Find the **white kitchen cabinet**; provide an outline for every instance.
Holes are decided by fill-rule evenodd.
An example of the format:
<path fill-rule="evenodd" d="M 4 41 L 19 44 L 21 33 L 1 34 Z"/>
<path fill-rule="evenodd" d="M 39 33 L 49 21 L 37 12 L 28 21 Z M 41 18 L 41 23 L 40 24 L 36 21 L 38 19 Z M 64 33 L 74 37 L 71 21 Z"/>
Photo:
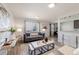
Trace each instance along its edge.
<path fill-rule="evenodd" d="M 63 43 L 70 46 L 76 48 L 78 48 L 79 46 L 79 29 L 74 28 L 74 20 L 79 20 L 79 14 L 72 14 L 74 15 L 63 16 L 58 19 L 58 34 L 59 32 L 58 38 L 58 42 L 61 42 L 62 44 L 61 40 L 62 42 L 62 36 L 64 35 Z"/>
<path fill-rule="evenodd" d="M 77 39 L 78 43 L 77 41 L 78 45 L 78 49 L 79 47 L 79 36 L 77 36 Z"/>
<path fill-rule="evenodd" d="M 58 34 L 58 42 L 59 42 L 63 44 L 64 43 L 66 45 L 76 48 L 77 47 L 77 43 L 79 47 L 79 44 L 78 43 L 79 43 L 79 40 L 78 40 L 78 43 L 76 42 L 76 37 L 77 37 L 77 35 L 75 35 L 74 33 L 68 33 L 68 32 L 61 32 Z M 79 39 L 79 38 L 78 39 Z"/>
<path fill-rule="evenodd" d="M 64 44 L 68 45 L 72 47 L 76 48 L 76 36 L 75 36 L 71 34 L 69 35 L 64 35 Z"/>
<path fill-rule="evenodd" d="M 58 33 L 58 42 L 63 43 L 63 37 L 62 33 Z"/>

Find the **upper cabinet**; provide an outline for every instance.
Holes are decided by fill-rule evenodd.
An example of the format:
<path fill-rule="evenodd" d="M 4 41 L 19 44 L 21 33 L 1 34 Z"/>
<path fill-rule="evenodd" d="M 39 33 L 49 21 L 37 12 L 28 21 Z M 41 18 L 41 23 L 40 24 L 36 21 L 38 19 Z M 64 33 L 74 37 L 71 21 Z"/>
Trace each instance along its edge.
<path fill-rule="evenodd" d="M 73 31 L 78 30 L 78 28 L 77 29 L 74 27 L 75 22 L 73 21 L 78 20 L 79 20 L 79 14 L 75 14 L 73 15 L 65 16 L 58 19 L 59 21 L 58 20 L 59 26 L 58 25 L 59 31 Z M 79 26 L 78 24 L 77 27 L 78 27 Z"/>
<path fill-rule="evenodd" d="M 74 31 L 74 22 L 72 21 L 68 21 L 70 22 L 65 22 L 61 23 L 61 31 Z"/>

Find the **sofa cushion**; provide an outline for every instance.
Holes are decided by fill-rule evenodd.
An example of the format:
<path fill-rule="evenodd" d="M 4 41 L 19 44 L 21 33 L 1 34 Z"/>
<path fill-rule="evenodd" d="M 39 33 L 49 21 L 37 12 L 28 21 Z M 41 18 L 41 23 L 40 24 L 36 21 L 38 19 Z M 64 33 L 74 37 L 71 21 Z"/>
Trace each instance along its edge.
<path fill-rule="evenodd" d="M 37 36 L 39 34 L 37 33 L 30 33 L 30 36 Z"/>

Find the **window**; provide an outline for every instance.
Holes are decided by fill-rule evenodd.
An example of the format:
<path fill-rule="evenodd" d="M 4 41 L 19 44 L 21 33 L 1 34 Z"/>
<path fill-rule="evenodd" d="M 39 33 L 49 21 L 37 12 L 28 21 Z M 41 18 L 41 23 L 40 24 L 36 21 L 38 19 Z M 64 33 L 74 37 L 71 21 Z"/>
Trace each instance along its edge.
<path fill-rule="evenodd" d="M 39 22 L 38 22 L 26 21 L 26 26 L 25 24 L 26 28 L 25 27 L 26 31 L 27 32 L 39 32 Z"/>
<path fill-rule="evenodd" d="M 0 19 L 0 31 L 3 31 L 5 29 L 6 30 L 11 26 L 10 22 L 8 18 L 4 19 Z"/>
<path fill-rule="evenodd" d="M 8 13 L 6 9 L 0 6 L 0 43 L 5 41 L 5 37 L 6 38 L 9 38 L 11 33 L 9 32 L 8 31 L 8 30 L 11 26 L 10 18 Z M 8 40 L 9 40 L 10 39 L 8 39 Z"/>
<path fill-rule="evenodd" d="M 6 30 L 11 26 L 10 21 L 9 15 L 5 8 L 1 7 L 0 8 L 0 31 L 2 31 Z"/>

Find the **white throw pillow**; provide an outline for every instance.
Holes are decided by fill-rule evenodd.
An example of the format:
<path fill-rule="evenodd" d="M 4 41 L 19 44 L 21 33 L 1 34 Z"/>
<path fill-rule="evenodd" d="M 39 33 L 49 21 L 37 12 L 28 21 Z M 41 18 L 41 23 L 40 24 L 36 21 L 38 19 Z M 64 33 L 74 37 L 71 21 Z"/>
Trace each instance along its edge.
<path fill-rule="evenodd" d="M 38 35 L 38 33 L 32 33 L 29 35 L 34 36 Z"/>

